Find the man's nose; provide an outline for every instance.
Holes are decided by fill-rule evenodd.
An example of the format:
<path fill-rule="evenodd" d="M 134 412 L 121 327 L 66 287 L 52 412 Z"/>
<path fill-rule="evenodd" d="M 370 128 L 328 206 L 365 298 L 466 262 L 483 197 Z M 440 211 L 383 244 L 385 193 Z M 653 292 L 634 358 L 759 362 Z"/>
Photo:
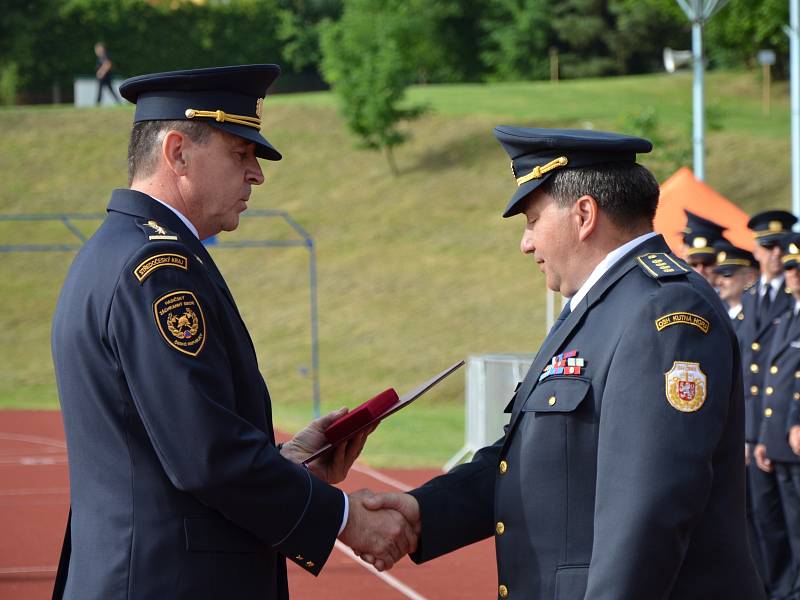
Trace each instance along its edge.
<path fill-rule="evenodd" d="M 520 243 L 520 249 L 523 254 L 527 254 L 532 253 L 535 249 L 530 233 L 527 229 L 523 234 Z"/>
<path fill-rule="evenodd" d="M 261 185 L 265 180 L 263 172 L 257 158 L 253 155 L 250 159 L 250 163 L 247 170 L 246 179 L 251 185 Z"/>

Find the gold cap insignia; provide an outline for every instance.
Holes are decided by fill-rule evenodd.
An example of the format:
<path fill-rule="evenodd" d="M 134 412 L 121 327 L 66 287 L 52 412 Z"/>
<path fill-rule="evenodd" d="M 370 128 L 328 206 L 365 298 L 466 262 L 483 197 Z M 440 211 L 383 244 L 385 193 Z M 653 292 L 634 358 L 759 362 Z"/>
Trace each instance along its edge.
<path fill-rule="evenodd" d="M 700 368 L 700 364 L 693 362 L 674 361 L 671 369 L 665 374 L 666 394 L 669 403 L 672 407 L 681 412 L 694 412 L 701 408 L 707 396 L 707 378 Z"/>
<path fill-rule="evenodd" d="M 727 256 L 726 252 L 722 251 L 718 253 L 717 258 L 717 262 L 720 263 L 724 262 L 727 257 Z"/>
<path fill-rule="evenodd" d="M 769 231 L 775 232 L 783 230 L 782 229 L 782 225 L 781 221 L 774 220 L 769 222 L 768 227 Z"/>
<path fill-rule="evenodd" d="M 154 315 L 160 333 L 168 345 L 182 353 L 192 356 L 197 356 L 203 348 L 205 341 L 205 325 L 203 311 L 195 295 L 189 291 L 182 290 L 171 292 L 159 298 L 153 303 Z"/>
<path fill-rule="evenodd" d="M 262 116 L 263 110 L 263 106 L 264 98 L 258 98 L 256 103 L 256 107 L 255 111 L 258 118 L 260 119 Z"/>
<path fill-rule="evenodd" d="M 800 249 L 795 243 L 791 243 L 789 246 L 789 253 L 794 254 L 800 254 Z"/>
<path fill-rule="evenodd" d="M 567 157 L 563 156 L 556 158 L 544 165 L 536 165 L 531 172 L 527 175 L 516 178 L 518 187 L 531 180 L 540 178 L 550 171 L 567 165 L 569 161 Z M 512 163 L 512 173 L 514 173 L 513 162 Z"/>
<path fill-rule="evenodd" d="M 707 247 L 708 243 L 707 239 L 704 237 L 695 237 L 692 244 L 694 248 L 700 248 Z"/>

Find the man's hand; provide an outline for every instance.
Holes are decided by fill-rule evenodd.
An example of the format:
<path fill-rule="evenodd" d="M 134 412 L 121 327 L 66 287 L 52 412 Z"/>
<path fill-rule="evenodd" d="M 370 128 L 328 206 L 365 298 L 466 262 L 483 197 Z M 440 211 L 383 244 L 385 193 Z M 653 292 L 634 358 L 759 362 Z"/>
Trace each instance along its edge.
<path fill-rule="evenodd" d="M 362 558 L 369 557 L 368 561 L 381 571 L 390 569 L 403 556 L 416 550 L 417 542 L 417 535 L 412 527 L 401 513 L 395 510 L 379 508 L 377 504 L 372 504 L 373 508 L 367 508 L 366 503 L 375 496 L 368 490 L 360 490 L 348 496 L 350 509 L 347 524 L 338 538 L 350 547 Z"/>
<path fill-rule="evenodd" d="M 770 473 L 773 471 L 773 467 L 771 461 L 766 454 L 767 450 L 765 444 L 757 444 L 753 452 L 758 468 L 765 472 Z"/>
<path fill-rule="evenodd" d="M 309 470 L 316 476 L 331 484 L 338 483 L 345 479 L 350 468 L 363 449 L 368 435 L 373 432 L 376 426 L 359 433 L 345 442 L 337 445 L 331 450 L 308 465 Z M 285 443 L 281 450 L 282 456 L 298 464 L 328 443 L 323 431 L 337 419 L 348 412 L 348 408 L 343 408 L 312 421 L 306 428 L 296 434 L 290 441 Z"/>
<path fill-rule="evenodd" d="M 789 444 L 791 448 L 794 453 L 800 455 L 800 425 L 796 425 L 791 427 L 789 434 Z"/>
<path fill-rule="evenodd" d="M 386 493 L 384 494 L 372 495 L 364 499 L 364 505 L 370 510 L 393 510 L 399 512 L 404 518 L 413 531 L 415 538 L 414 549 L 410 550 L 412 553 L 416 548 L 418 538 L 421 532 L 421 519 L 419 505 L 416 499 L 409 494 L 401 493 Z M 383 570 L 383 564 L 380 558 L 368 552 L 357 552 L 362 560 L 373 565 L 379 570 Z"/>

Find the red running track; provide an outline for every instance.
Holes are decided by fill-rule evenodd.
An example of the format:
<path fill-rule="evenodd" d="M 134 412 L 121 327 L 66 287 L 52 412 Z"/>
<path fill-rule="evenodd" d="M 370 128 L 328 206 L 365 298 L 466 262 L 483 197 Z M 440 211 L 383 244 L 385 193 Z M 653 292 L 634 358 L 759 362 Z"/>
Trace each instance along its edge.
<path fill-rule="evenodd" d="M 0 600 L 44 600 L 50 598 L 69 504 L 69 486 L 63 428 L 60 413 L 56 411 L 0 411 Z M 293 600 L 337 600 L 343 598 L 381 600 L 431 600 L 485 598 L 496 597 L 496 572 L 493 542 L 487 540 L 420 566 L 405 558 L 386 574 L 380 574 L 352 556 L 348 548 L 338 543 L 320 576 L 316 579 L 289 562 L 290 591 Z M 417 485 L 437 474 L 435 470 L 374 470 L 358 463 L 340 487 L 347 492 L 366 487 L 376 491 L 392 491 Z"/>

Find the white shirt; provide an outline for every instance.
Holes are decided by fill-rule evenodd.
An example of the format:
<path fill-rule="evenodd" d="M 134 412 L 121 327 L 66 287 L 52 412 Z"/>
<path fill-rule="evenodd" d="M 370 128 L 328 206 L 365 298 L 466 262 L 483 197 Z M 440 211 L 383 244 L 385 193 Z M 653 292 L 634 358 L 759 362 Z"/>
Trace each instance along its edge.
<path fill-rule="evenodd" d="M 150 197 L 155 200 L 170 210 L 180 218 L 180 219 L 194 235 L 195 237 L 199 239 L 199 235 L 197 230 L 193 224 L 179 211 L 170 205 L 152 196 Z M 349 499 L 346 493 L 342 491 L 344 499 L 344 508 L 342 520 L 339 531 L 339 535 L 343 531 L 347 523 L 349 515 Z"/>
<path fill-rule="evenodd" d="M 732 307 L 729 307 L 728 312 L 730 319 L 736 319 L 737 316 L 741 313 L 743 306 L 741 303 L 737 305 Z"/>
<path fill-rule="evenodd" d="M 629 241 L 608 253 L 604 259 L 600 261 L 586 280 L 576 293 L 570 298 L 570 311 L 574 311 L 579 303 L 599 279 L 627 253 L 632 249 L 646 240 L 658 235 L 656 232 L 649 232 Z"/>

